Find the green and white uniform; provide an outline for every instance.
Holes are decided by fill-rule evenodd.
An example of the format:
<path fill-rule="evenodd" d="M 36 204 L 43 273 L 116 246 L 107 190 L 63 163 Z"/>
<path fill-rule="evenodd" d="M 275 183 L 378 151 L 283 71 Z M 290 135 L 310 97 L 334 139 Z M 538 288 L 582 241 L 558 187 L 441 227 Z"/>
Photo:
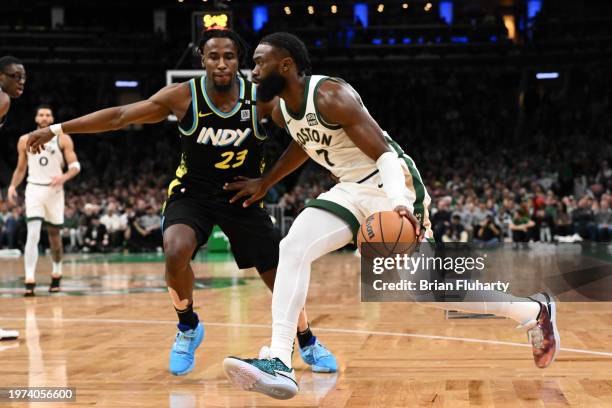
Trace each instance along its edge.
<path fill-rule="evenodd" d="M 53 139 L 44 145 L 45 149 L 38 154 L 27 153 L 28 167 L 28 175 L 25 196 L 26 216 L 28 220 L 34 220 L 39 219 L 56 226 L 62 226 L 64 221 L 64 192 L 63 188 L 55 188 L 50 186 L 53 177 L 62 175 L 65 164 L 64 157 L 59 143 L 59 139 L 56 135 Z"/>
<path fill-rule="evenodd" d="M 365 218 L 375 212 L 393 210 L 392 205 L 382 187 L 382 183 L 375 161 L 358 148 L 340 125 L 326 123 L 318 111 L 316 105 L 316 97 L 319 86 L 326 80 L 337 80 L 326 76 L 314 75 L 306 78 L 305 96 L 300 113 L 290 112 L 282 98 L 280 102 L 280 107 L 287 129 L 291 136 L 313 160 L 331 172 L 340 181 L 333 188 L 307 203 L 306 206 L 320 208 L 336 214 L 349 224 L 355 234 Z M 396 152 L 403 168 L 406 181 L 405 195 L 407 199 L 409 208 L 426 229 L 426 237 L 431 236 L 428 208 L 431 200 L 427 192 L 414 162 L 385 131 L 384 135 L 392 151 Z"/>

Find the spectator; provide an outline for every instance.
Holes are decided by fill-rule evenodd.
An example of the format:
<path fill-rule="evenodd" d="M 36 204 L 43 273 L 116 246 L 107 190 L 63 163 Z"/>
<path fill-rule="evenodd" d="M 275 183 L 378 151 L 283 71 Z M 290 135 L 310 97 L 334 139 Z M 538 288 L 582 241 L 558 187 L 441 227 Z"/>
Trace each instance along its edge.
<path fill-rule="evenodd" d="M 499 226 L 495 223 L 495 219 L 493 215 L 487 215 L 487 217 L 481 223 L 481 224 L 475 233 L 474 239 L 474 243 L 488 247 L 496 246 L 500 242 L 501 230 Z"/>
<path fill-rule="evenodd" d="M 98 216 L 93 216 L 89 219 L 89 223 L 84 237 L 84 246 L 87 252 L 107 252 L 109 245 L 109 238 L 105 226 L 101 224 Z"/>
<path fill-rule="evenodd" d="M 609 241 L 612 237 L 612 211 L 609 207 L 609 200 L 608 196 L 604 195 L 601 199 L 600 205 L 594 216 L 594 221 L 596 225 L 597 231 L 597 239 L 600 241 Z"/>
<path fill-rule="evenodd" d="M 596 240 L 596 228 L 594 220 L 594 214 L 592 209 L 593 203 L 593 198 L 584 195 L 578 202 L 577 208 L 572 211 L 571 216 L 574 232 L 579 234 L 584 239 Z"/>
<path fill-rule="evenodd" d="M 113 202 L 110 202 L 107 207 L 106 213 L 101 217 L 100 221 L 106 228 L 110 241 L 110 247 L 113 249 L 122 248 L 124 240 L 125 230 L 127 226 L 127 218 L 120 216 L 117 212 L 117 204 Z"/>
<path fill-rule="evenodd" d="M 512 240 L 515 244 L 515 248 L 517 248 L 519 243 L 523 243 L 523 247 L 527 247 L 527 244 L 531 238 L 531 231 L 535 224 L 533 220 L 531 220 L 528 214 L 528 211 L 525 205 L 523 205 L 515 212 L 514 216 L 510 225 L 510 229 L 512 233 Z"/>
<path fill-rule="evenodd" d="M 79 227 L 79 216 L 73 206 L 67 206 L 65 210 L 64 224 L 61 233 L 62 238 L 66 252 L 76 252 L 83 244 L 83 235 L 81 230 Z"/>
<path fill-rule="evenodd" d="M 554 222 L 553 218 L 551 214 L 546 212 L 545 208 L 539 208 L 536 213 L 533 219 L 535 223 L 535 232 L 537 237 L 539 237 L 539 241 L 544 242 L 552 242 L 552 230 L 554 226 Z"/>
<path fill-rule="evenodd" d="M 446 229 L 442 238 L 442 242 L 468 242 L 468 234 L 465 230 L 464 226 L 461 222 L 461 218 L 459 214 L 453 214 L 449 225 Z"/>

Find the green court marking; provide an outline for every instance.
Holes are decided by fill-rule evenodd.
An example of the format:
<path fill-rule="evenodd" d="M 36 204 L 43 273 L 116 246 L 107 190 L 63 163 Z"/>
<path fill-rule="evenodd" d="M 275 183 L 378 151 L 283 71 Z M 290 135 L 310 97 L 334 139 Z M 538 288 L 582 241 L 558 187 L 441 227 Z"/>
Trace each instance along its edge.
<path fill-rule="evenodd" d="M 594 244 L 596 245 L 588 244 L 583 244 L 582 247 L 583 249 L 581 255 L 600 260 L 608 263 L 612 263 L 612 255 L 610 246 L 606 243 L 607 244 Z"/>
<path fill-rule="evenodd" d="M 119 295 L 145 293 L 159 293 L 168 292 L 162 277 L 153 279 L 149 276 L 139 275 L 134 276 L 125 276 L 129 281 L 130 288 L 115 289 L 104 284 L 106 283 L 98 277 L 91 276 L 68 278 L 62 281 L 62 292 L 55 294 L 49 294 L 47 291 L 47 282 L 38 286 L 37 285 L 36 296 L 94 296 Z M 196 278 L 194 285 L 194 290 L 221 289 L 237 286 L 243 286 L 247 284 L 247 281 L 259 279 L 259 277 L 243 277 L 239 278 L 231 277 L 207 277 L 203 278 Z M 0 298 L 14 298 L 23 296 L 23 279 L 15 279 L 2 282 L 0 289 Z"/>
<path fill-rule="evenodd" d="M 84 263 L 92 263 L 96 264 L 103 263 L 163 263 L 165 258 L 163 253 L 130 253 L 126 254 L 120 253 L 111 253 L 109 254 L 98 254 L 84 255 L 83 257 L 67 262 Z M 211 262 L 215 263 L 220 262 L 229 262 L 235 260 L 230 252 L 210 252 L 200 251 L 192 262 L 199 263 L 206 263 Z"/>

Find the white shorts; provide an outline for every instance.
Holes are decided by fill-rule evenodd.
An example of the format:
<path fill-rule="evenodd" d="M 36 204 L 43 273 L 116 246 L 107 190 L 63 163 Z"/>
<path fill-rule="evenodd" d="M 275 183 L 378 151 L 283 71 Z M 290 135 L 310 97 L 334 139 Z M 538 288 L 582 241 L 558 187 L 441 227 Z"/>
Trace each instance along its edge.
<path fill-rule="evenodd" d="M 316 199 L 311 200 L 306 203 L 306 207 L 320 208 L 331 212 L 343 219 L 350 225 L 355 236 L 360 226 L 369 215 L 382 211 L 392 211 L 393 207 L 382 187 L 382 181 L 378 172 L 360 183 L 352 182 L 340 182 L 328 191 L 319 195 Z M 407 155 L 402 162 L 406 179 L 405 196 L 408 200 L 408 208 L 421 223 L 425 230 L 425 238 L 433 238 L 428 210 L 431 200 L 427 192 L 413 161 Z"/>
<path fill-rule="evenodd" d="M 64 222 L 64 192 L 63 188 L 55 188 L 53 187 L 28 183 L 26 187 L 25 194 L 26 217 L 28 221 L 39 219 L 51 225 L 61 227 Z"/>

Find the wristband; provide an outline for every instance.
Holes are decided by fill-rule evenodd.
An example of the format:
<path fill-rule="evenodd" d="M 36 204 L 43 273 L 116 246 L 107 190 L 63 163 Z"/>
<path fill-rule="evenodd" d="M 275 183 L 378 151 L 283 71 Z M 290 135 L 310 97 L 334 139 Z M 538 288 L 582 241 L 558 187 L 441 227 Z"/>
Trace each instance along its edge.
<path fill-rule="evenodd" d="M 376 165 L 379 170 L 383 185 L 383 189 L 390 200 L 394 208 L 401 205 L 408 207 L 408 200 L 406 194 L 405 175 L 402 167 L 396 153 L 389 152 L 385 152 L 376 160 Z"/>
<path fill-rule="evenodd" d="M 49 126 L 50 130 L 56 137 L 64 133 L 63 132 L 61 124 L 54 124 Z"/>
<path fill-rule="evenodd" d="M 73 162 L 68 165 L 68 168 L 74 168 L 78 170 L 79 171 L 81 170 L 81 166 L 79 162 L 77 161 Z"/>

